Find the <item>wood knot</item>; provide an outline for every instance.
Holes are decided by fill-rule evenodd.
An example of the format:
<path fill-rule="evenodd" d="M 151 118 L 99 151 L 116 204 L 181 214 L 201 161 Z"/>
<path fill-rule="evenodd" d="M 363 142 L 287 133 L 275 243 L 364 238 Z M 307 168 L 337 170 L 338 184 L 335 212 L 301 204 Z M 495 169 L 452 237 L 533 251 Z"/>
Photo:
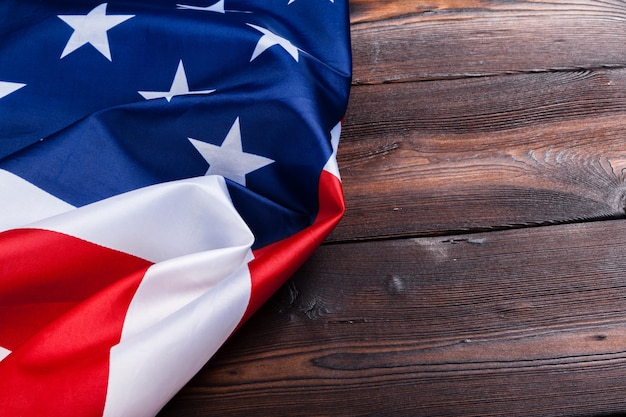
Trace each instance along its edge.
<path fill-rule="evenodd" d="M 387 289 L 389 293 L 390 294 L 395 296 L 400 294 L 404 292 L 406 288 L 406 286 L 404 280 L 400 277 L 395 275 L 390 277 L 390 278 L 387 282 Z"/>

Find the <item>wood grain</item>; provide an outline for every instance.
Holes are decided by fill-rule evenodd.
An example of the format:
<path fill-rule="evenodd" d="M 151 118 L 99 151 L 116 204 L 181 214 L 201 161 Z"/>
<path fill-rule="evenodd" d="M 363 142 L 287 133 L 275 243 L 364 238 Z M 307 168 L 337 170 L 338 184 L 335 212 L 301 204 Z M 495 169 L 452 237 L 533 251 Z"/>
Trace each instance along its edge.
<path fill-rule="evenodd" d="M 394 1 L 379 7 L 370 1 L 352 1 L 353 19 L 352 39 L 354 62 L 354 82 L 359 84 L 470 77 L 525 72 L 539 72 L 614 67 L 623 67 L 626 63 L 626 47 L 622 36 L 626 29 L 626 5 L 622 2 L 586 1 L 527 2 L 479 1 L 443 1 L 426 2 Z"/>
<path fill-rule="evenodd" d="M 330 415 L 334 416 L 497 415 L 527 415 L 531 406 L 540 411 L 533 415 L 584 415 L 613 412 L 622 408 L 626 366 L 626 318 L 624 314 L 626 222 L 617 221 L 433 238 L 424 238 L 323 246 L 282 292 L 232 339 L 207 370 L 186 389 L 160 417 L 193 415 L 204 407 L 216 415 Z"/>
<path fill-rule="evenodd" d="M 623 136 L 626 89 L 626 48 L 622 41 L 624 4 L 591 1 L 569 2 L 508 2 L 457 0 L 424 3 L 408 1 L 378 2 L 359 0 L 351 2 L 355 75 L 355 83 L 343 133 L 339 161 L 346 191 L 347 211 L 345 219 L 331 237 L 332 241 L 428 235 L 623 217 L 625 205 Z"/>
<path fill-rule="evenodd" d="M 529 226 L 624 216 L 626 188 L 624 173 L 626 166 L 626 70 L 597 70 L 590 71 L 546 73 L 354 87 L 338 155 L 346 196 L 347 211 L 344 219 L 330 238 L 335 241 L 381 237 L 429 235 L 472 230 Z"/>
<path fill-rule="evenodd" d="M 350 5 L 351 24 L 355 25 L 358 23 L 378 21 L 406 16 L 416 14 L 421 14 L 432 13 L 438 11 L 482 9 L 487 9 L 496 2 L 481 0 L 433 0 L 426 2 L 407 0 L 399 0 L 382 2 L 375 0 L 351 0 Z M 508 4 L 515 4 L 515 2 L 511 2 Z"/>

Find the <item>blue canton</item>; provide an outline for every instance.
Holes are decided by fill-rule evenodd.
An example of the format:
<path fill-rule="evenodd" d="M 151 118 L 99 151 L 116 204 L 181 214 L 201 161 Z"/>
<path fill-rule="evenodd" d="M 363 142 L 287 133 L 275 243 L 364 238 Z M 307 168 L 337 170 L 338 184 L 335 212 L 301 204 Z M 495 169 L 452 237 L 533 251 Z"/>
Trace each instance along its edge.
<path fill-rule="evenodd" d="M 286 237 L 311 224 L 318 210 L 317 190 L 320 172 L 331 154 L 330 131 L 342 119 L 350 83 L 349 29 L 346 24 L 347 2 L 324 0 L 209 0 L 177 0 L 93 1 L 7 0 L 0 5 L 0 169 L 8 170 L 74 206 L 81 206 L 121 193 L 161 182 L 212 174 L 225 175 L 233 202 L 256 236 L 256 248 Z"/>

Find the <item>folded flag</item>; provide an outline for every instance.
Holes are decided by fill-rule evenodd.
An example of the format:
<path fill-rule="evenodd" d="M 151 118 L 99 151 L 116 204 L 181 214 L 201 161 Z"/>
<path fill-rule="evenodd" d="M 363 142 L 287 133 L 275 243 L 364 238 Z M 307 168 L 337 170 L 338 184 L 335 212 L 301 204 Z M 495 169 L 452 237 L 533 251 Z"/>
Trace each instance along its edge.
<path fill-rule="evenodd" d="M 315 0 L 146 0 L 74 1 L 66 0 L 4 0 L 0 5 L 0 309 L 0 416 L 153 416 L 205 364 L 227 338 L 303 263 L 341 218 L 344 202 L 335 159 L 342 119 L 346 109 L 351 73 L 347 0 Z"/>

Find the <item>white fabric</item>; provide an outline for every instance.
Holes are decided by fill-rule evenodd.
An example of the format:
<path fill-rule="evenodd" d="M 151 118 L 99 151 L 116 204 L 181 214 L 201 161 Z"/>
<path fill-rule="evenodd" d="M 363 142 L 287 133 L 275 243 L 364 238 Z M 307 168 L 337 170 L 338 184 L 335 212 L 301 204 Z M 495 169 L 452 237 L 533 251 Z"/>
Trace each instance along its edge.
<path fill-rule="evenodd" d="M 153 262 L 158 262 L 194 253 L 230 247 L 250 246 L 254 237 L 233 206 L 223 178 L 215 175 L 155 185 L 109 198 L 55 217 L 48 218 L 28 225 L 30 227 L 54 231 L 77 237 L 106 247 L 134 255 Z"/>
<path fill-rule="evenodd" d="M 53 217 L 32 223 L 30 227 L 60 232 L 155 262 L 147 271 L 130 305 L 124 321 L 120 343 L 111 349 L 109 379 L 104 416 L 153 416 L 210 358 L 235 329 L 243 317 L 250 299 L 251 285 L 248 263 L 252 258 L 253 235 L 232 204 L 222 176 L 207 176 L 156 185 L 117 196 Z"/>
<path fill-rule="evenodd" d="M 341 130 L 342 125 L 339 122 L 331 131 L 331 144 L 333 149 L 333 153 L 326 164 L 323 169 L 335 175 L 339 179 L 341 179 L 338 166 L 337 160 L 336 160 Z"/>
<path fill-rule="evenodd" d="M 251 282 L 247 263 L 252 257 L 250 250 L 243 247 L 209 251 L 158 264 L 149 269 L 131 304 L 125 323 L 121 342 L 111 350 L 109 382 L 104 417 L 130 417 L 153 416 L 198 372 L 236 328 L 245 313 L 251 293 Z"/>
<path fill-rule="evenodd" d="M 0 362 L 5 358 L 11 353 L 11 351 L 7 349 L 0 346 Z"/>
<path fill-rule="evenodd" d="M 0 231 L 16 228 L 38 220 L 74 209 L 74 207 L 17 176 L 7 171 L 0 169 Z"/>

